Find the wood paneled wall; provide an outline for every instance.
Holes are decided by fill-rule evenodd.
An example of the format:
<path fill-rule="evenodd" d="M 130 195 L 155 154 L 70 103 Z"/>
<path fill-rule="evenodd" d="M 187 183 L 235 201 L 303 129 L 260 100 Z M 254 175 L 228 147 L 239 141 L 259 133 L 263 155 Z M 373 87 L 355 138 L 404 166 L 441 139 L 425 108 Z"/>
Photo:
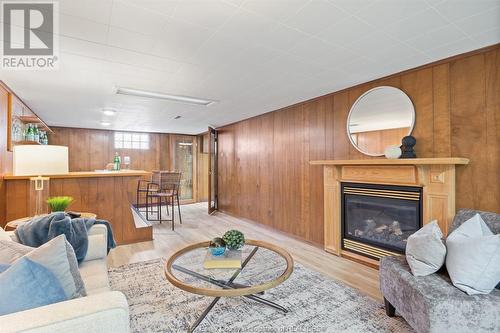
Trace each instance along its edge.
<path fill-rule="evenodd" d="M 168 169 L 169 165 L 169 134 L 150 133 L 150 149 L 146 150 L 130 149 L 122 149 L 116 150 L 114 147 L 114 131 L 110 130 L 104 130 L 58 127 L 51 127 L 55 134 L 48 135 L 50 144 L 68 146 L 69 148 L 69 167 L 70 171 L 92 171 L 98 169 L 104 169 L 107 164 L 113 162 L 114 154 L 118 151 L 121 157 L 130 155 L 131 161 L 130 169 L 151 171 L 161 169 Z"/>
<path fill-rule="evenodd" d="M 418 157 L 465 157 L 471 160 L 470 165 L 457 167 L 456 207 L 500 212 L 500 93 L 500 46 L 496 45 L 478 52 L 470 53 L 363 84 L 269 113 L 220 128 L 219 133 L 219 210 L 264 224 L 317 244 L 323 244 L 323 176 L 321 167 L 309 165 L 307 161 L 325 159 L 359 159 L 372 158 L 358 152 L 350 143 L 347 137 L 345 126 L 350 107 L 359 96 L 375 86 L 386 85 L 402 89 L 412 100 L 416 110 L 416 122 L 413 134 L 417 138 L 416 152 Z"/>
<path fill-rule="evenodd" d="M 6 206 L 5 183 L 3 176 L 8 173 L 12 173 L 12 153 L 7 150 L 8 112 L 8 91 L 0 84 L 0 227 L 6 219 Z"/>

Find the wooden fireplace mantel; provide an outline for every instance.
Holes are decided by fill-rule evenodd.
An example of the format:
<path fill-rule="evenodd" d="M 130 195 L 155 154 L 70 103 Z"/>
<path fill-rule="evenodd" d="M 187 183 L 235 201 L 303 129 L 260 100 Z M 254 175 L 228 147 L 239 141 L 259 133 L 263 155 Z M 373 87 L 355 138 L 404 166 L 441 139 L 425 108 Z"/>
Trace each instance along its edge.
<path fill-rule="evenodd" d="M 447 157 L 445 158 L 425 158 L 403 159 L 372 159 L 350 160 L 317 160 L 308 162 L 312 165 L 465 165 L 469 163 L 469 159 L 465 158 L 451 157 Z"/>
<path fill-rule="evenodd" d="M 423 207 L 422 220 L 424 224 L 436 219 L 443 233 L 447 235 L 448 229 L 455 214 L 455 166 L 468 164 L 469 160 L 465 158 L 453 157 L 446 158 L 389 159 L 339 160 L 309 161 L 311 165 L 322 165 L 324 174 L 323 180 L 324 184 L 324 247 L 327 252 L 346 257 L 378 268 L 378 261 L 341 249 L 341 183 L 346 182 L 391 185 L 416 186 L 422 187 Z"/>

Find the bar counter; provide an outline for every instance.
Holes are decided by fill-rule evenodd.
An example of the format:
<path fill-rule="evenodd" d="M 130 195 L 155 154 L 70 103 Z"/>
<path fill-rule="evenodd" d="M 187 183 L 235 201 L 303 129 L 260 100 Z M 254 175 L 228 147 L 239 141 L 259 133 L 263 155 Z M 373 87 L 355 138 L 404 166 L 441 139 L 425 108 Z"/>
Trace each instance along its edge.
<path fill-rule="evenodd" d="M 149 175 L 149 172 L 140 170 L 124 170 L 120 171 L 105 171 L 73 172 L 57 175 L 48 175 L 50 196 L 72 196 L 75 200 L 68 209 L 74 211 L 91 212 L 97 214 L 98 219 L 108 220 L 112 225 L 115 239 L 118 244 L 126 244 L 152 240 L 152 227 L 134 218 L 132 203 L 136 203 L 136 189 L 138 181 L 142 178 Z M 4 175 L 6 186 L 6 213 L 7 221 L 29 216 L 30 188 L 29 176 L 20 176 Z"/>

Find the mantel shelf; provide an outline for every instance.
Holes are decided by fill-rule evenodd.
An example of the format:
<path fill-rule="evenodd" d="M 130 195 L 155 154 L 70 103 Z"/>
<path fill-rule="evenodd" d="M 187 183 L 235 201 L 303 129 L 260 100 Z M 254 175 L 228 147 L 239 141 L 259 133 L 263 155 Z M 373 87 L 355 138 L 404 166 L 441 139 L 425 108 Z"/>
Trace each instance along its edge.
<path fill-rule="evenodd" d="M 465 158 L 453 157 L 446 157 L 444 158 L 425 158 L 403 159 L 387 159 L 383 158 L 377 159 L 348 160 L 315 160 L 308 162 L 312 165 L 465 165 L 469 163 L 469 159 Z"/>

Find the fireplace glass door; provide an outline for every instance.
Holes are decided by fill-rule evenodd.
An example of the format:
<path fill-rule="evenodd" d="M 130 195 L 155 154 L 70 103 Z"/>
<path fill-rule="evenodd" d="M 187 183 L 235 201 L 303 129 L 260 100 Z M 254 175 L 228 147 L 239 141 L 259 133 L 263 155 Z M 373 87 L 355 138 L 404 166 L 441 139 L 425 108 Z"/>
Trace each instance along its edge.
<path fill-rule="evenodd" d="M 343 229 L 343 238 L 371 246 L 399 253 L 404 253 L 408 237 L 419 229 L 421 225 L 421 188 L 417 187 L 389 186 L 380 185 L 343 183 L 342 188 L 343 207 L 342 211 Z"/>

